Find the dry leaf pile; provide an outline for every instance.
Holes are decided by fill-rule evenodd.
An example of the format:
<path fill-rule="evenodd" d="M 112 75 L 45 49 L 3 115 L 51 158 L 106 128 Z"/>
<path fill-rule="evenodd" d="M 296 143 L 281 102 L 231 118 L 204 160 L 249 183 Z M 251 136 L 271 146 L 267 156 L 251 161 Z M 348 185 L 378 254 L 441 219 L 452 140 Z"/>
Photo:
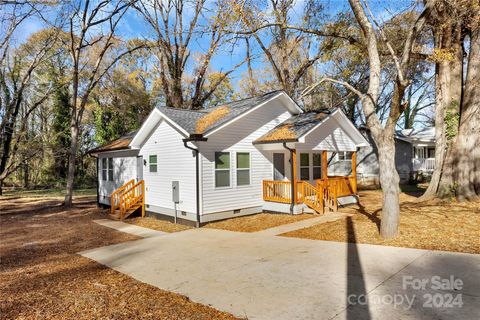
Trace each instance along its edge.
<path fill-rule="evenodd" d="M 460 203 L 435 200 L 423 202 L 417 202 L 416 197 L 402 193 L 400 198 L 401 206 L 399 236 L 391 240 L 384 240 L 379 235 L 379 227 L 381 219 L 381 192 L 375 191 L 359 191 L 360 205 L 351 206 L 339 209 L 340 212 L 354 214 L 350 217 L 286 233 L 284 236 L 323 240 L 373 244 L 402 247 L 437 250 L 471 253 L 480 253 L 480 202 Z"/>
<path fill-rule="evenodd" d="M 0 244 L 0 318 L 5 319 L 171 319 L 235 319 L 230 315 L 191 301 L 186 297 L 165 291 L 143 283 L 76 254 L 80 251 L 98 247 L 138 239 L 134 236 L 115 231 L 92 222 L 93 219 L 104 218 L 107 211 L 96 209 L 94 198 L 83 198 L 75 201 L 75 208 L 67 212 L 61 207 L 59 199 L 37 199 L 33 200 L 19 198 L 6 200 L 0 198 L 1 239 Z"/>
<path fill-rule="evenodd" d="M 221 229 L 230 231 L 245 232 L 254 232 L 274 227 L 299 221 L 311 218 L 318 217 L 318 215 L 308 214 L 292 215 L 284 214 L 262 213 L 246 216 L 220 221 L 210 223 L 205 226 L 207 228 Z"/>

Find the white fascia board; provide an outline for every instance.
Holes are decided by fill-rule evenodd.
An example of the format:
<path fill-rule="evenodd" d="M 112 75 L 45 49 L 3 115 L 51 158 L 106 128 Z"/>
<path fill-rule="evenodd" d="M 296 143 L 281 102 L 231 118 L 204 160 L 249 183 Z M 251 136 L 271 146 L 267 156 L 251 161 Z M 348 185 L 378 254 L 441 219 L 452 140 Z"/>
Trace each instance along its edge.
<path fill-rule="evenodd" d="M 281 93 L 287 100 L 289 104 L 293 106 L 294 109 L 293 110 L 297 111 L 297 113 L 293 112 L 291 113 L 294 114 L 304 113 L 304 110 L 289 96 L 286 92 L 282 91 L 281 92 Z"/>
<path fill-rule="evenodd" d="M 218 127 L 204 135 L 206 138 L 218 131 L 238 120 L 268 103 L 286 93 L 283 92 L 279 92 L 278 94 L 263 102 L 251 109 L 230 120 Z"/>
<path fill-rule="evenodd" d="M 303 143 L 305 143 L 305 139 L 308 135 L 314 131 L 329 119 L 337 112 L 338 112 L 339 109 L 337 109 L 337 110 L 330 114 L 324 119 L 321 121 L 316 125 L 315 126 L 305 133 L 300 137 L 299 136 L 298 142 Z"/>
<path fill-rule="evenodd" d="M 370 146 L 370 144 L 350 120 L 341 110 L 340 107 L 333 115 L 337 116 L 335 117 L 340 117 L 340 119 L 337 119 L 340 123 L 346 126 L 349 134 L 353 136 L 356 134 L 360 141 L 361 142 L 357 143 L 355 142 L 356 147 L 366 147 Z"/>
<path fill-rule="evenodd" d="M 128 146 L 133 149 L 137 149 L 141 147 L 149 135 L 151 130 L 153 130 L 162 118 L 172 126 L 177 129 L 180 133 L 186 137 L 188 137 L 189 133 L 168 117 L 157 108 L 154 108 L 150 114 L 144 122 L 137 133 L 132 140 Z"/>

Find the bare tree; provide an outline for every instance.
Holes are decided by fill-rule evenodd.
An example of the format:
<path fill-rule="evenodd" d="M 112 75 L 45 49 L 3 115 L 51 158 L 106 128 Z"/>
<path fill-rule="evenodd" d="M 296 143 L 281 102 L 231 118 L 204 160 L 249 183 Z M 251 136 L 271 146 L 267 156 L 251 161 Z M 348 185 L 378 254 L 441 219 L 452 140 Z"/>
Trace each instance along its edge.
<path fill-rule="evenodd" d="M 21 166 L 22 162 L 14 157 L 18 149 L 20 141 L 25 137 L 21 134 L 15 136 L 19 119 L 21 106 L 26 102 L 24 98 L 25 93 L 32 84 L 32 78 L 37 68 L 50 57 L 53 44 L 57 41 L 58 30 L 52 29 L 48 37 L 40 38 L 34 47 L 23 46 L 18 49 L 12 48 L 13 35 L 20 25 L 29 18 L 37 14 L 40 9 L 34 4 L 21 4 L 15 3 L 7 9 L 8 17 L 2 17 L 2 35 L 0 39 L 0 114 L 2 118 L 0 124 L 0 195 L 2 191 L 2 185 L 4 180 Z M 20 134 L 29 115 L 48 97 L 50 90 L 48 89 L 40 92 L 35 101 L 32 101 L 21 120 Z"/>
<path fill-rule="evenodd" d="M 201 108 L 225 79 L 245 61 L 242 61 L 227 71 L 220 70 L 221 76 L 216 78 L 215 82 L 209 85 L 207 90 L 205 85 L 212 58 L 227 41 L 226 27 L 230 22 L 232 14 L 227 1 L 217 1 L 214 15 L 205 17 L 210 10 L 205 0 L 192 1 L 184 0 L 150 0 L 136 3 L 135 6 L 153 30 L 154 36 L 152 49 L 158 59 L 161 87 L 168 107 L 186 108 L 197 109 Z M 208 46 L 204 53 L 194 57 L 191 47 L 193 40 L 207 37 Z M 187 76 L 186 65 L 196 58 L 193 74 Z M 206 26 L 202 26 L 201 22 L 207 21 Z"/>
<path fill-rule="evenodd" d="M 394 49 L 386 37 L 381 27 L 373 15 L 367 3 L 362 4 L 361 0 L 349 0 L 351 8 L 364 36 L 368 57 L 369 71 L 368 88 L 366 92 L 362 92 L 349 83 L 329 78 L 322 79 L 320 83 L 327 81 L 343 85 L 359 97 L 362 105 L 366 123 L 371 132 L 378 149 L 380 182 L 383 194 L 382 203 L 382 215 L 380 233 L 384 238 L 392 238 L 396 236 L 398 231 L 400 209 L 399 204 L 399 178 L 395 165 L 395 143 L 394 136 L 396 124 L 404 109 L 405 105 L 402 103 L 405 91 L 411 81 L 408 77 L 407 70 L 409 66 L 416 37 L 425 25 L 426 19 L 432 7 L 432 1 L 427 1 L 424 9 L 410 28 L 400 55 Z M 378 36 L 389 52 L 396 72 L 388 114 L 383 124 L 376 112 L 381 94 L 382 82 L 382 67 L 380 58 L 379 41 Z"/>
<path fill-rule="evenodd" d="M 102 1 L 91 4 L 89 0 L 73 4 L 69 18 L 69 28 L 70 39 L 68 45 L 72 62 L 72 93 L 70 130 L 71 134 L 71 143 L 69 153 L 66 192 L 64 203 L 66 207 L 71 207 L 73 194 L 76 161 L 81 124 L 86 106 L 91 92 L 106 73 L 113 66 L 123 57 L 143 47 L 141 44 L 118 53 L 113 50 L 118 44 L 119 40 L 115 35 L 118 25 L 128 10 L 137 1 Z M 95 31 L 104 28 L 109 31 Z"/>

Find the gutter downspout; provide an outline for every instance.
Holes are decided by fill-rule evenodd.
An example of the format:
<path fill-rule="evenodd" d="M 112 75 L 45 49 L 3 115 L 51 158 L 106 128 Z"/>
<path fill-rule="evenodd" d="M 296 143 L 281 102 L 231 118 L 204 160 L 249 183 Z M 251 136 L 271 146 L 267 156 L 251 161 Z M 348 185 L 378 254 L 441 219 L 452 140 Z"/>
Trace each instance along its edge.
<path fill-rule="evenodd" d="M 294 150 L 288 147 L 286 142 L 283 142 L 283 147 L 290 152 L 290 162 L 291 178 L 292 176 L 291 182 L 291 198 L 290 211 L 290 215 L 293 215 L 295 202 L 295 198 L 294 195 L 295 191 L 295 187 L 294 185 L 295 181 L 292 181 L 293 179 L 293 174 L 295 167 L 294 169 L 293 152 Z"/>
<path fill-rule="evenodd" d="M 207 141 L 207 138 L 204 138 L 200 136 L 190 136 L 192 137 L 181 140 L 184 142 L 184 147 L 193 151 L 194 152 L 194 156 L 196 160 L 196 228 L 200 228 L 200 186 L 199 182 L 200 178 L 199 169 L 199 149 L 197 148 L 192 147 L 188 145 L 188 142 L 197 141 Z"/>

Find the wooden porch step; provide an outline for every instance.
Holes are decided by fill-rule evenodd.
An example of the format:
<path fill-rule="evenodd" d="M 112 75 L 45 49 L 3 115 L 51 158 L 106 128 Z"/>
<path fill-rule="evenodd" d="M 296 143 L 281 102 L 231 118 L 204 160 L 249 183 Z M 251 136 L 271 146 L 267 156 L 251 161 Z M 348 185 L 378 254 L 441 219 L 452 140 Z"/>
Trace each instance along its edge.
<path fill-rule="evenodd" d="M 142 207 L 142 205 L 141 203 L 137 203 L 128 209 L 127 210 L 124 215 L 123 218 L 124 219 L 120 219 L 120 212 L 119 210 L 115 210 L 115 212 L 109 216 L 116 220 L 124 220 L 125 219 L 137 210 Z"/>

